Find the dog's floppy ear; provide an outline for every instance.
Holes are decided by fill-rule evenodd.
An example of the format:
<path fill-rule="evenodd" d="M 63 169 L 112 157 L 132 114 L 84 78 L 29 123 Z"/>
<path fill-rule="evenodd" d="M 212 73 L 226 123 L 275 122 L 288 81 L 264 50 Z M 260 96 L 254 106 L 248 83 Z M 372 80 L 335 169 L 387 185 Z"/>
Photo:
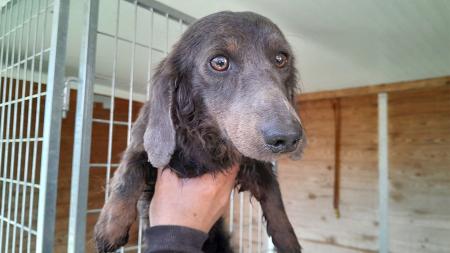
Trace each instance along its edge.
<path fill-rule="evenodd" d="M 167 60 L 161 64 L 153 79 L 153 82 L 150 91 L 150 100 L 146 103 L 150 103 L 150 108 L 146 130 L 144 136 L 144 148 L 147 153 L 149 161 L 154 167 L 159 168 L 165 167 L 169 163 L 175 148 L 175 130 L 171 110 L 173 102 L 173 91 L 176 80 L 176 76 L 168 65 Z"/>

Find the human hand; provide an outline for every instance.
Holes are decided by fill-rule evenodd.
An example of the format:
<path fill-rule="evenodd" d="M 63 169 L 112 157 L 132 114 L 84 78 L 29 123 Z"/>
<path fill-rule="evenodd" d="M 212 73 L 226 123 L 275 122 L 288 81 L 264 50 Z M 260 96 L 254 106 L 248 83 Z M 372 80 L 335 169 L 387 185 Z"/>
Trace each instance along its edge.
<path fill-rule="evenodd" d="M 158 175 L 155 188 L 155 192 L 151 201 L 149 214 L 151 226 L 166 225 L 172 225 L 188 227 L 208 233 L 217 220 L 224 214 L 228 205 L 230 193 L 235 185 L 235 180 L 239 169 L 239 165 L 235 165 L 224 173 L 210 174 L 205 174 L 199 177 L 186 179 L 182 179 L 169 169 L 158 169 Z"/>

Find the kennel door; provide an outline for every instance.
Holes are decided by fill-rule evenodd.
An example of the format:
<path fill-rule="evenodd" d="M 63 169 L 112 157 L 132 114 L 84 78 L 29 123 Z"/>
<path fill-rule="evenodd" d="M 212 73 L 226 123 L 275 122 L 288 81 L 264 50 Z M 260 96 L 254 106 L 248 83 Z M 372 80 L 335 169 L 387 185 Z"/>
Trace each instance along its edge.
<path fill-rule="evenodd" d="M 153 72 L 158 63 L 168 54 L 172 46 L 195 19 L 173 8 L 154 0 L 84 0 L 83 12 L 84 18 L 77 90 L 77 99 L 72 174 L 68 248 L 69 253 L 95 252 L 93 233 L 95 223 L 105 201 L 108 197 L 110 180 L 120 161 L 120 155 L 125 149 L 129 141 L 131 127 L 141 107 L 148 97 L 148 89 Z M 235 192 L 232 197 L 228 219 L 228 227 L 233 236 L 233 244 L 238 252 L 266 252 L 271 251 L 265 231 L 259 204 L 254 200 L 250 203 L 248 194 Z M 123 252 L 143 252 L 143 243 L 142 232 L 147 219 L 143 217 L 138 219 L 132 227 L 128 244 L 120 250 Z"/>
<path fill-rule="evenodd" d="M 110 180 L 120 161 L 120 155 L 128 144 L 131 127 L 143 103 L 147 98 L 149 84 L 154 68 L 168 53 L 171 47 L 179 37 L 195 19 L 181 12 L 153 0 L 84 0 L 81 13 L 83 14 L 82 38 L 78 80 L 73 159 L 72 169 L 70 215 L 68 237 L 68 252 L 94 252 L 93 228 L 104 202 L 108 197 Z M 143 220 L 138 220 L 131 229 L 129 242 L 121 251 L 141 252 Z"/>
<path fill-rule="evenodd" d="M 44 253 L 53 252 L 56 209 L 57 178 L 58 174 L 62 100 L 69 0 L 2 0 L 0 4 L 0 193 L 1 200 L 0 221 L 0 252 L 40 252 Z"/>

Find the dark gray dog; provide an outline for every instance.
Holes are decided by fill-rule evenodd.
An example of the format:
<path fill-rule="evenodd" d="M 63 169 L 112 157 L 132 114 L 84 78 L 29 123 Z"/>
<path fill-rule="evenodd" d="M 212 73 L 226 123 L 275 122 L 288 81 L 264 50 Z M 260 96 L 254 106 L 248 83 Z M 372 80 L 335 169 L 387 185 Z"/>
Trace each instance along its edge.
<path fill-rule="evenodd" d="M 198 20 L 185 32 L 172 51 L 160 65 L 155 75 L 151 89 L 151 98 L 143 107 L 133 128 L 131 142 L 124 154 L 121 164 L 112 181 L 110 197 L 104 206 L 95 229 L 97 247 L 100 252 L 113 251 L 127 242 L 129 228 L 137 217 L 137 204 L 140 197 L 146 199 L 141 212 L 146 213 L 151 196 L 152 184 L 156 179 L 156 168 L 167 167 L 174 171 L 181 177 L 194 177 L 207 173 L 220 173 L 235 164 L 241 164 L 236 184 L 240 191 L 249 191 L 260 202 L 267 225 L 267 230 L 279 252 L 301 252 L 301 247 L 285 212 L 277 179 L 270 162 L 283 154 L 298 154 L 303 148 L 305 140 L 300 120 L 295 110 L 294 98 L 297 81 L 293 54 L 289 45 L 278 27 L 265 17 L 249 12 L 220 12 Z M 207 252 L 231 252 L 227 236 L 221 227 L 219 221 L 210 232 L 210 236 L 203 249 Z"/>

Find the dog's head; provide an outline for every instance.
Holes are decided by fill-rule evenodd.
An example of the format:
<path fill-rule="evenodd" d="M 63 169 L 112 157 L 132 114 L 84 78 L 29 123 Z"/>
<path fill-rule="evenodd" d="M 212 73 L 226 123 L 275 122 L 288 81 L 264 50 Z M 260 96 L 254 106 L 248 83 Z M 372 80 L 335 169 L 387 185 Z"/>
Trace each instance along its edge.
<path fill-rule="evenodd" d="M 203 18 L 194 23 L 184 34 L 168 56 L 160 65 L 154 78 L 151 90 L 149 121 L 144 138 L 144 143 L 150 162 L 158 168 L 167 165 L 178 143 L 177 133 L 181 127 L 185 130 L 183 134 L 202 135 L 202 129 L 206 129 L 212 125 L 216 128 L 220 139 L 228 143 L 240 154 L 253 159 L 268 161 L 275 159 L 281 154 L 293 154 L 301 152 L 305 137 L 301 122 L 296 112 L 294 99 L 297 80 L 292 50 L 278 27 L 265 17 L 249 12 L 220 12 Z M 207 142 L 209 138 L 201 137 Z"/>

